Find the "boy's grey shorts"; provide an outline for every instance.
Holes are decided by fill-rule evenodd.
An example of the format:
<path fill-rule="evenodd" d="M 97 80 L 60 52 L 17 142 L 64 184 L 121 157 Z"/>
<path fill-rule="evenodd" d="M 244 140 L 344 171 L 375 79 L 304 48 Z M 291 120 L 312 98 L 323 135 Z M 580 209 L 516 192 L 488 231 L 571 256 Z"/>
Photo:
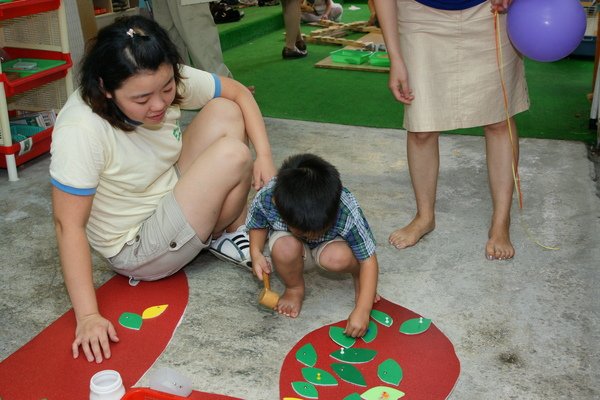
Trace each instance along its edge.
<path fill-rule="evenodd" d="M 308 245 L 303 241 L 304 251 L 303 257 L 304 263 L 305 268 L 316 265 L 317 266 L 324 270 L 328 270 L 319 263 L 319 259 L 321 254 L 325 247 L 331 243 L 345 240 L 341 237 L 337 237 L 330 241 L 325 242 L 313 249 L 310 249 Z M 268 245 L 269 250 L 271 253 L 275 242 L 280 238 L 288 236 L 293 236 L 292 232 L 286 231 L 272 231 L 269 236 Z"/>
<path fill-rule="evenodd" d="M 206 244 L 202 242 L 186 219 L 172 192 L 162 198 L 154 214 L 144 222 L 135 238 L 126 243 L 118 254 L 108 259 L 113 271 L 137 280 L 157 280 L 173 274 L 182 268 L 191 261 L 204 249 L 209 246 L 210 237 Z"/>

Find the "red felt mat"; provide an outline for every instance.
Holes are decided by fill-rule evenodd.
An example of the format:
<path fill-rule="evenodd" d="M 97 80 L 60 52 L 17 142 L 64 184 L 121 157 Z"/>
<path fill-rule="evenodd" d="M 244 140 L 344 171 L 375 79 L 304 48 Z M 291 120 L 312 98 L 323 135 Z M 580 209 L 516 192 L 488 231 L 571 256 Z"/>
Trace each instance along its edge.
<path fill-rule="evenodd" d="M 166 347 L 181 319 L 188 302 L 188 286 L 186 274 L 182 270 L 171 277 L 153 282 L 141 282 L 135 287 L 128 285 L 128 279 L 122 276 L 115 276 L 97 290 L 98 303 L 102 314 L 113 323 L 121 342 L 111 344 L 112 357 L 99 364 L 87 362 L 81 351 L 79 358 L 73 360 L 71 352 L 71 344 L 74 338 L 75 322 L 73 310 L 67 312 L 0 364 L 0 397 L 4 400 L 39 400 L 44 398 L 50 400 L 80 400 L 89 398 L 89 382 L 94 373 L 106 369 L 113 369 L 121 374 L 125 388 L 131 388 L 151 366 Z M 154 318 L 144 319 L 140 330 L 133 330 L 125 328 L 118 323 L 119 316 L 125 311 L 141 315 L 147 307 L 168 304 L 167 309 L 160 315 Z"/>
<path fill-rule="evenodd" d="M 393 324 L 388 327 L 377 323 L 377 336 L 372 342 L 366 343 L 360 338 L 351 348 L 364 348 L 378 351 L 373 361 L 353 365 L 362 373 L 367 386 L 361 386 L 341 380 L 330 364 L 339 362 L 329 355 L 341 347 L 329 337 L 329 328 L 333 326 L 346 327 L 344 321 L 322 327 L 308 334 L 291 349 L 284 360 L 280 374 L 280 398 L 304 398 L 293 389 L 292 382 L 306 382 L 301 370 L 307 366 L 296 360 L 296 351 L 310 342 L 318 355 L 314 367 L 328 372 L 336 378 L 338 384 L 333 386 L 314 385 L 318 392 L 318 399 L 342 399 L 351 394 L 359 395 L 371 388 L 378 386 L 391 387 L 405 393 L 403 399 L 418 399 L 429 400 L 446 399 L 454 387 L 460 372 L 460 363 L 455 353 L 453 345 L 445 335 L 432 323 L 428 330 L 420 334 L 408 335 L 399 332 L 400 325 L 406 320 L 422 317 L 414 312 L 382 298 L 373 308 L 386 313 L 393 318 Z M 385 360 L 391 358 L 402 367 L 403 377 L 398 386 L 385 383 L 378 377 L 378 366 Z M 389 396 L 389 400 L 396 399 Z"/>

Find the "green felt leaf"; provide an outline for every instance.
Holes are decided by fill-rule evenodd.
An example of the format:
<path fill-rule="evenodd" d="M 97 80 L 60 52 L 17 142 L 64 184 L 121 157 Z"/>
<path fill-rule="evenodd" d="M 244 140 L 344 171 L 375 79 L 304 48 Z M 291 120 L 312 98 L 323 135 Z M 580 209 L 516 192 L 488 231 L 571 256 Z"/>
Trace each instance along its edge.
<path fill-rule="evenodd" d="M 393 324 L 393 320 L 392 317 L 385 313 L 381 311 L 377 310 L 372 310 L 370 314 L 371 318 L 372 318 L 379 323 L 387 327 L 391 326 Z"/>
<path fill-rule="evenodd" d="M 353 365 L 344 363 L 334 363 L 330 365 L 337 375 L 343 380 L 352 384 L 360 386 L 367 386 L 365 379 L 361 372 Z"/>
<path fill-rule="evenodd" d="M 345 349 L 343 348 L 334 352 L 329 355 L 337 360 L 350 363 L 363 363 L 371 361 L 376 355 L 377 351 L 369 349 L 363 348 L 351 348 Z"/>
<path fill-rule="evenodd" d="M 123 312 L 120 317 L 118 321 L 123 327 L 134 330 L 138 330 L 141 328 L 143 321 L 142 316 L 137 314 L 128 312 Z"/>
<path fill-rule="evenodd" d="M 334 376 L 328 372 L 318 368 L 314 368 L 306 367 L 302 369 L 302 375 L 304 379 L 311 383 L 315 385 L 330 386 L 334 386 L 338 384 L 338 383 Z"/>
<path fill-rule="evenodd" d="M 362 400 L 361 396 L 357 393 L 353 393 L 345 397 L 344 398 L 343 400 Z"/>
<path fill-rule="evenodd" d="M 363 342 L 369 343 L 373 341 L 377 336 L 378 330 L 377 326 L 374 321 L 369 321 L 369 325 L 366 333 L 362 338 Z"/>
<path fill-rule="evenodd" d="M 378 387 L 373 387 L 362 393 L 361 397 L 365 400 L 379 400 L 383 399 L 390 400 L 396 400 L 403 397 L 405 393 L 396 389 L 383 386 L 376 386 Z"/>
<path fill-rule="evenodd" d="M 337 344 L 343 347 L 348 348 L 355 344 L 356 339 L 351 337 L 344 334 L 344 328 L 335 326 L 331 326 L 329 330 L 329 335 L 332 340 Z"/>
<path fill-rule="evenodd" d="M 292 383 L 292 387 L 297 394 L 304 397 L 311 399 L 318 399 L 318 392 L 314 385 L 308 382 L 298 381 Z"/>
<path fill-rule="evenodd" d="M 406 334 L 410 335 L 415 334 L 419 334 L 424 332 L 429 328 L 431 324 L 431 320 L 426 318 L 421 317 L 407 320 L 403 322 L 400 328 L 400 332 Z"/>
<path fill-rule="evenodd" d="M 401 366 L 394 360 L 390 358 L 381 363 L 378 367 L 378 377 L 384 382 L 388 384 L 394 385 L 398 386 L 402 379 L 403 373 Z"/>
<path fill-rule="evenodd" d="M 312 367 L 316 364 L 317 360 L 317 355 L 316 351 L 314 347 L 311 343 L 307 343 L 299 349 L 297 350 L 296 355 L 296 359 L 303 364 Z"/>

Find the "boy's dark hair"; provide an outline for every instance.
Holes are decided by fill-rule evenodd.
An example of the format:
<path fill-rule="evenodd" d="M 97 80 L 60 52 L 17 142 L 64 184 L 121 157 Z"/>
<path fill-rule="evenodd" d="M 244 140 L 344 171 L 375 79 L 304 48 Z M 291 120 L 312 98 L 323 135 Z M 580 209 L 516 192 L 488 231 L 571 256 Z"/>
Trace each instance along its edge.
<path fill-rule="evenodd" d="M 274 188 L 273 196 L 276 207 L 280 215 L 287 225 L 303 232 L 321 232 L 332 226 L 337 217 L 342 188 L 339 172 L 332 164 L 313 154 L 297 154 L 286 159 L 279 170 Z"/>
<path fill-rule="evenodd" d="M 96 37 L 88 43 L 88 48 L 82 62 L 80 73 L 81 96 L 94 112 L 109 122 L 113 127 L 128 131 L 134 130 L 136 126 L 128 122 L 126 117 L 112 100 L 106 97 L 104 93 L 110 93 L 114 95 L 115 90 L 119 89 L 125 80 L 141 71 L 157 71 L 162 64 L 168 64 L 173 66 L 175 83 L 178 87 L 182 78 L 179 69 L 182 60 L 166 31 L 154 21 L 142 15 L 119 17 L 115 22 L 101 29 Z M 174 103 L 178 104 L 181 100 L 181 95 L 177 92 Z"/>

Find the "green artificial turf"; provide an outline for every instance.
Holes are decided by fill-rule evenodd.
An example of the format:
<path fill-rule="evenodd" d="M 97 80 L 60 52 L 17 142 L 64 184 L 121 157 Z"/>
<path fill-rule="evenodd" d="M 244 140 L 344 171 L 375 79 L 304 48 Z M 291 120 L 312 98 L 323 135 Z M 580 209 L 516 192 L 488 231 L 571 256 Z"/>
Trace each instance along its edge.
<path fill-rule="evenodd" d="M 243 21 L 219 26 L 223 45 L 223 36 L 238 37 L 243 44 L 232 46 L 227 42 L 224 52 L 224 60 L 236 79 L 247 85 L 253 85 L 256 89 L 255 97 L 264 115 L 270 117 L 382 128 L 402 128 L 402 105 L 396 102 L 388 90 L 386 73 L 317 68 L 313 65 L 341 46 L 309 44 L 309 55 L 305 59 L 283 60 L 280 53 L 284 45 L 284 33 L 280 6 L 246 8 Z M 543 63 L 526 60 L 526 71 L 531 103 L 530 110 L 516 117 L 520 137 L 572 140 L 591 142 L 595 141 L 595 132 L 588 129 L 590 104 L 585 96 L 592 91 L 593 59 L 565 59 L 554 63 Z M 360 10 L 349 11 L 350 3 L 345 3 L 343 21 L 348 22 L 368 19 L 369 13 L 365 3 L 355 3 Z M 272 24 L 259 35 L 239 34 L 244 24 L 251 24 L 255 27 Z M 482 129 L 475 128 L 451 132 L 456 134 L 481 135 Z M 316 28 L 304 24 L 302 32 L 307 33 Z M 346 38 L 357 39 L 364 35 L 359 33 Z M 261 14 L 267 14 L 266 22 L 262 23 Z"/>
<path fill-rule="evenodd" d="M 280 5 L 259 7 L 258 6 L 239 8 L 245 14 L 240 21 L 219 24 L 218 26 L 221 45 L 222 50 L 225 51 L 234 47 L 248 43 L 250 41 L 262 36 L 267 33 L 283 29 L 282 9 Z"/>

